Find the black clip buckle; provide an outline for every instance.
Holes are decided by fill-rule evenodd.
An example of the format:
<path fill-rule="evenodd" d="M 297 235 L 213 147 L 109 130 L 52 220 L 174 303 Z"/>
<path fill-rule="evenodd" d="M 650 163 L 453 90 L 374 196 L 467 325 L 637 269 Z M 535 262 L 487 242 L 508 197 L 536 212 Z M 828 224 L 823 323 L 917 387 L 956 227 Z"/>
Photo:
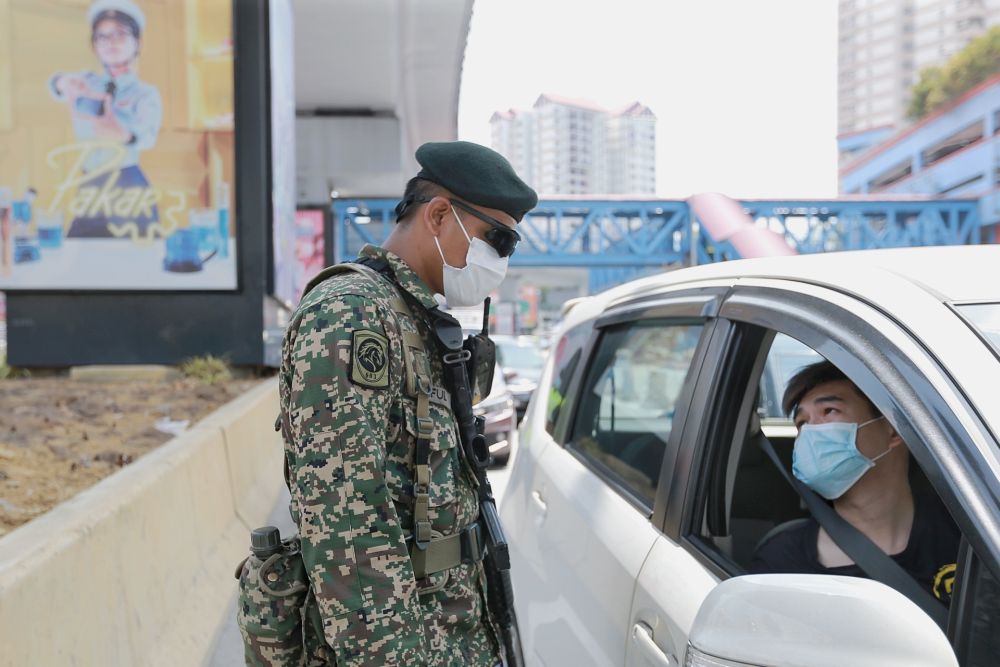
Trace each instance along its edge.
<path fill-rule="evenodd" d="M 462 563 L 477 563 L 483 559 L 485 552 L 485 546 L 483 542 L 481 529 L 478 521 L 463 530 L 460 542 L 461 546 Z"/>

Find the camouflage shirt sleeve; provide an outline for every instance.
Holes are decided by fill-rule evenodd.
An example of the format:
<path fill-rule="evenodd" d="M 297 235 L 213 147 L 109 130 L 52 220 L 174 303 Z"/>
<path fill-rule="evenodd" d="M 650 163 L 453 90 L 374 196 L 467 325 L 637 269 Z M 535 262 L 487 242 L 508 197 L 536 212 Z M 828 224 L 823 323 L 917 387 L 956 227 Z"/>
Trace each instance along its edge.
<path fill-rule="evenodd" d="M 401 391 L 403 361 L 392 314 L 377 301 L 357 294 L 331 296 L 302 310 L 286 341 L 286 361 L 289 367 L 288 423 L 293 441 L 288 452 L 292 502 L 298 516 L 303 558 L 321 616 L 326 643 L 335 650 L 337 666 L 415 665 L 428 663 L 421 607 L 404 535 L 384 478 L 386 444 L 393 426 L 390 422 L 391 407 Z M 367 368 L 360 368 L 358 350 L 369 354 L 372 340 L 383 341 L 387 376 L 380 376 L 379 354 L 365 356 Z"/>

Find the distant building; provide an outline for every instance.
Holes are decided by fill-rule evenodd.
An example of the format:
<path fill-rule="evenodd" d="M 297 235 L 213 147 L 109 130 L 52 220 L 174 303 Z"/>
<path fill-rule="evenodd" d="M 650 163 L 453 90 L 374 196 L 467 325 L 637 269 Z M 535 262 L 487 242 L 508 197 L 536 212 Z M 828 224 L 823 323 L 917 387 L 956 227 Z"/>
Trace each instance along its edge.
<path fill-rule="evenodd" d="M 520 177 L 529 184 L 535 183 L 534 164 L 534 127 L 535 115 L 528 113 L 511 110 L 503 112 L 495 112 L 491 119 L 491 144 L 493 148 L 504 155 L 511 163 Z"/>
<path fill-rule="evenodd" d="M 839 163 L 843 165 L 858 157 L 872 147 L 892 136 L 895 132 L 895 125 L 884 125 L 874 128 L 839 134 L 837 138 L 839 158 Z"/>
<path fill-rule="evenodd" d="M 1000 0 L 915 0 L 913 33 L 914 37 L 913 59 L 915 75 L 928 66 L 941 65 L 965 47 L 970 41 L 986 32 L 989 28 L 1000 23 Z"/>
<path fill-rule="evenodd" d="M 615 112 L 586 102 L 543 93 L 529 111 L 510 110 L 494 113 L 490 121 L 493 148 L 507 157 L 520 175 L 540 193 L 556 195 L 605 194 L 654 195 L 656 190 L 655 155 L 655 116 L 649 108 L 637 102 Z"/>
<path fill-rule="evenodd" d="M 624 109 L 609 115 L 607 119 L 607 147 L 606 152 L 608 164 L 607 177 L 609 194 L 655 194 L 656 187 L 655 168 L 656 155 L 655 146 L 655 134 L 656 118 L 649 108 L 636 102 Z"/>
<path fill-rule="evenodd" d="M 904 119 L 911 86 L 915 80 L 913 57 L 913 28 L 914 0 L 839 0 L 838 66 L 838 134 L 854 133 L 884 126 L 896 126 Z"/>
<path fill-rule="evenodd" d="M 840 172 L 840 192 L 846 194 L 920 194 L 978 198 L 980 202 L 980 220 L 994 228 L 987 235 L 996 242 L 1000 218 L 1000 74 L 969 91 L 953 103 L 873 147 L 845 165 Z"/>
<path fill-rule="evenodd" d="M 838 131 L 842 163 L 851 159 L 864 149 L 904 126 L 912 88 L 923 68 L 942 64 L 993 25 L 1000 24 L 1000 0 L 839 0 L 838 81 Z"/>

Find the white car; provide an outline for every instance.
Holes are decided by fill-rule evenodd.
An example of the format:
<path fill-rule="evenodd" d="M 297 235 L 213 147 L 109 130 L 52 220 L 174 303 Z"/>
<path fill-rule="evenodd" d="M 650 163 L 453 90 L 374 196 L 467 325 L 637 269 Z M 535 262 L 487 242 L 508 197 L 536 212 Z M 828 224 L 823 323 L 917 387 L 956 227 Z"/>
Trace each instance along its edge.
<path fill-rule="evenodd" d="M 520 431 L 519 449 L 500 511 L 511 549 L 515 605 L 525 665 L 547 666 L 942 665 L 1000 665 L 1000 266 L 1000 245 L 855 252 L 728 262 L 676 271 L 636 281 L 577 303 L 566 313 Z M 915 482 L 939 497 L 962 535 L 953 569 L 934 583 L 952 597 L 944 630 L 906 596 L 874 580 L 826 575 L 744 574 L 756 547 L 768 533 L 806 515 L 796 492 L 756 444 L 762 432 L 788 464 L 796 428 L 773 407 L 789 374 L 821 355 L 843 370 L 892 423 L 910 449 Z"/>
<path fill-rule="evenodd" d="M 516 420 L 515 403 L 511 392 L 504 379 L 501 367 L 497 364 L 494 373 L 490 393 L 474 406 L 474 415 L 483 417 L 485 421 L 484 433 L 488 450 L 496 465 L 505 465 L 510 457 L 516 430 Z"/>
<path fill-rule="evenodd" d="M 539 379 L 544 362 L 544 354 L 539 348 L 538 341 L 526 336 L 499 336 L 490 336 L 495 343 L 498 363 L 503 370 L 503 374 L 512 395 L 517 412 L 518 422 L 522 418 Z"/>

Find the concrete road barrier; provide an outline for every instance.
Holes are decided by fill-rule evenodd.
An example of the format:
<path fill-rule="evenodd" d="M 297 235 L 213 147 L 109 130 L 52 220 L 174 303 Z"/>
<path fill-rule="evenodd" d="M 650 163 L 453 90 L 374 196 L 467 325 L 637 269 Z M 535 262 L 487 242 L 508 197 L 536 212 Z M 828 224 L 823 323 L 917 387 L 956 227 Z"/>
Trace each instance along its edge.
<path fill-rule="evenodd" d="M 276 382 L 270 379 L 208 416 L 190 430 L 0 540 L 0 665 L 21 667 L 25 665 L 201 665 L 211 648 L 220 612 L 230 603 L 236 584 L 232 571 L 248 550 L 248 530 L 265 521 L 281 490 L 281 442 L 273 427 L 278 410 Z"/>

